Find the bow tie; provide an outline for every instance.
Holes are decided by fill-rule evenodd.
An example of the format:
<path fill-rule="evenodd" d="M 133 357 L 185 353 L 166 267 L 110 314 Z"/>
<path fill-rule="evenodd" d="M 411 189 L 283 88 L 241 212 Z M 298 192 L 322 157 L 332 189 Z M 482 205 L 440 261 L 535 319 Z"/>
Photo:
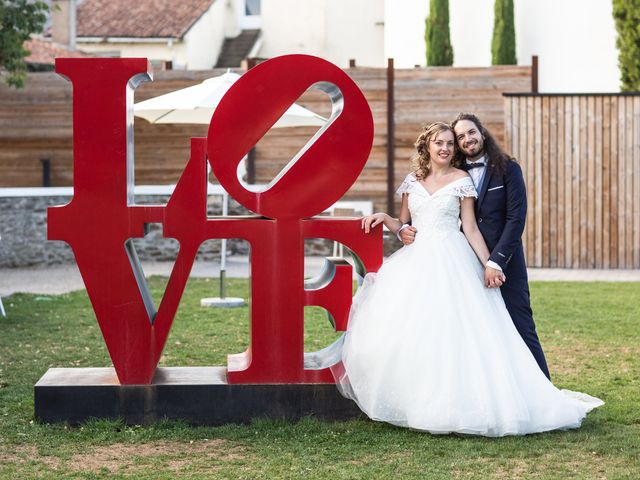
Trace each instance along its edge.
<path fill-rule="evenodd" d="M 470 170 L 476 168 L 484 167 L 486 163 L 482 162 L 474 162 L 472 163 L 467 163 L 465 166 L 465 170 Z"/>

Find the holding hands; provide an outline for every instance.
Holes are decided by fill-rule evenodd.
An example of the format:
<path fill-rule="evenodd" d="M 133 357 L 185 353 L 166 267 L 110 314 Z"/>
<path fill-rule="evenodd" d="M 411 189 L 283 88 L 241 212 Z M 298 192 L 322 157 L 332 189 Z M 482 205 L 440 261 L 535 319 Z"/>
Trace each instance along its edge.
<path fill-rule="evenodd" d="M 485 287 L 490 288 L 498 288 L 502 286 L 506 281 L 506 277 L 503 272 L 497 269 L 487 266 L 484 273 Z"/>

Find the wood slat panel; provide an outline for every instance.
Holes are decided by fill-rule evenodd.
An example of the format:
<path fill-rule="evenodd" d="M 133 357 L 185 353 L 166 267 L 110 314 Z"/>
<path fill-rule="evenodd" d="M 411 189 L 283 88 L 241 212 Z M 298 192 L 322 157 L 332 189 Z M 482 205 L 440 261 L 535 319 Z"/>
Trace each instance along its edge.
<path fill-rule="evenodd" d="M 548 239 L 547 243 L 548 253 L 548 259 L 547 266 L 554 267 L 558 266 L 557 256 L 558 246 L 558 184 L 558 155 L 557 150 L 559 143 L 558 139 L 557 110 L 558 97 L 546 98 L 548 111 L 546 114 L 548 125 L 547 135 L 549 148 L 548 149 L 548 155 L 545 161 L 545 165 L 547 178 L 546 183 L 549 189 L 548 202 Z"/>
<path fill-rule="evenodd" d="M 520 156 L 528 191 L 529 217 L 524 235 L 528 265 L 538 267 L 555 266 L 569 268 L 640 268 L 640 95 L 533 95 L 523 94 L 505 97 L 505 132 L 511 136 L 509 146 Z"/>
<path fill-rule="evenodd" d="M 625 106 L 627 113 L 626 122 L 627 136 L 625 162 L 626 167 L 625 190 L 625 209 L 627 226 L 625 232 L 626 233 L 625 242 L 626 253 L 625 260 L 625 268 L 633 268 L 633 229 L 634 221 L 633 216 L 634 208 L 637 209 L 634 205 L 634 194 L 633 190 L 634 182 L 633 178 L 635 149 L 633 143 L 635 135 L 633 125 L 633 121 L 635 117 L 633 110 L 633 97 L 625 97 Z"/>
<path fill-rule="evenodd" d="M 595 212 L 595 220 L 593 226 L 593 247 L 591 263 L 595 268 L 601 269 L 603 266 L 602 244 L 603 228 L 603 204 L 604 200 L 603 181 L 603 159 L 602 150 L 603 146 L 602 101 L 602 97 L 594 97 L 595 107 L 594 129 L 593 150 L 595 154 L 595 169 L 594 192 L 593 192 Z"/>
<path fill-rule="evenodd" d="M 574 178 L 573 169 L 573 120 L 572 111 L 573 103 L 571 98 L 565 98 L 564 123 L 565 121 L 565 152 L 564 156 L 565 164 L 565 201 L 567 206 L 565 220 L 565 268 L 572 268 L 573 264 L 573 191 Z"/>
<path fill-rule="evenodd" d="M 633 155 L 633 167 L 632 171 L 633 183 L 633 212 L 632 216 L 633 222 L 633 257 L 632 268 L 639 268 L 636 266 L 640 265 L 640 97 L 636 95 L 633 99 L 633 130 L 634 134 L 632 147 Z"/>
<path fill-rule="evenodd" d="M 549 117 L 550 101 L 549 97 L 542 97 L 540 117 L 541 125 L 541 158 L 540 162 L 541 172 L 540 179 L 541 187 L 541 194 L 540 203 L 542 214 L 542 219 L 541 226 L 542 230 L 541 239 L 541 249 L 542 255 L 541 262 L 544 267 L 550 267 L 550 243 L 551 229 L 550 216 L 551 196 L 550 173 L 550 145 L 555 139 L 549 135 L 550 131 L 550 119 Z"/>
<path fill-rule="evenodd" d="M 610 244 L 611 268 L 619 268 L 618 245 L 618 166 L 619 159 L 618 156 L 618 112 L 619 98 L 611 97 L 611 129 L 610 134 L 611 148 L 610 165 L 611 163 L 610 184 L 610 189 L 611 193 L 610 198 Z"/>
<path fill-rule="evenodd" d="M 611 268 L 611 163 L 611 97 L 603 97 L 602 134 L 602 154 L 603 158 L 602 163 L 602 235 L 601 240 L 602 268 Z"/>
<path fill-rule="evenodd" d="M 516 98 L 518 105 L 518 110 L 520 131 L 519 136 L 520 140 L 520 144 L 517 150 L 517 157 L 516 157 L 521 164 L 523 174 L 525 178 L 525 183 L 527 188 L 527 192 L 531 192 L 531 187 L 529 181 L 529 164 L 527 154 L 527 142 L 529 138 L 527 134 L 528 129 L 527 126 L 527 107 L 528 99 L 524 97 Z M 529 233 L 531 229 L 527 227 L 531 224 L 532 218 L 530 215 L 531 211 L 529 206 L 529 202 L 527 202 L 527 222 L 525 225 L 525 231 L 522 236 L 525 254 L 527 259 L 527 263 L 531 262 L 529 254 L 532 250 L 529 246 L 531 239 Z"/>
<path fill-rule="evenodd" d="M 534 199 L 535 233 L 535 261 L 537 265 L 544 265 L 542 260 L 543 230 L 544 205 L 543 196 L 543 186 L 544 180 L 542 170 L 543 157 L 542 144 L 542 97 L 534 97 L 534 111 L 533 122 L 530 128 L 533 133 L 534 145 L 533 143 L 534 159 L 534 181 L 535 195 Z"/>
<path fill-rule="evenodd" d="M 572 173 L 573 177 L 572 188 L 572 202 L 574 206 L 572 213 L 572 248 L 573 252 L 572 259 L 572 268 L 579 268 L 580 250 L 580 224 L 581 220 L 580 209 L 580 188 L 582 179 L 580 175 L 580 156 L 581 152 L 580 145 L 580 100 L 577 96 L 572 99 L 572 107 L 571 111 L 572 119 Z"/>
<path fill-rule="evenodd" d="M 526 154 L 527 162 L 527 189 L 529 198 L 528 203 L 527 213 L 528 233 L 527 237 L 529 258 L 537 265 L 536 260 L 536 216 L 534 215 L 536 202 L 535 175 L 535 160 L 534 156 L 535 150 L 535 131 L 533 128 L 535 118 L 534 99 L 529 96 L 526 100 L 526 117 L 527 127 L 525 131 L 527 132 Z"/>
<path fill-rule="evenodd" d="M 565 162 L 565 147 L 566 143 L 565 138 L 565 120 L 564 113 L 565 97 L 557 97 L 556 119 L 557 129 L 557 162 L 556 160 L 557 168 L 557 238 L 557 267 L 566 267 L 565 236 L 565 214 L 567 207 L 565 195 Z"/>
<path fill-rule="evenodd" d="M 626 262 L 626 257 L 625 242 L 626 238 L 625 229 L 626 225 L 625 210 L 625 200 L 626 186 L 625 182 L 626 168 L 626 133 L 627 123 L 625 118 L 626 112 L 626 103 L 624 98 L 621 98 L 618 105 L 618 198 L 618 264 L 619 268 L 625 268 Z"/>
<path fill-rule="evenodd" d="M 582 263 L 586 269 L 594 267 L 595 247 L 596 199 L 596 180 L 597 156 L 595 150 L 595 96 L 586 97 L 586 108 L 585 112 L 586 120 L 586 151 L 589 157 L 581 159 L 586 166 L 587 174 L 587 187 L 586 196 L 587 214 L 585 230 L 586 240 L 586 255 Z"/>

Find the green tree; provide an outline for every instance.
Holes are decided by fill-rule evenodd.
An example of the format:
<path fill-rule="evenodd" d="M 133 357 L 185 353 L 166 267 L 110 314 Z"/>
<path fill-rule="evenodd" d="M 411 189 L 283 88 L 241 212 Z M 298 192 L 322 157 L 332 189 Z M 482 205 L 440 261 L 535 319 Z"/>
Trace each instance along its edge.
<path fill-rule="evenodd" d="M 619 65 L 621 73 L 621 91 L 640 91 L 640 0 L 613 0 L 613 15 L 618 35 L 616 41 L 616 45 L 619 51 Z"/>
<path fill-rule="evenodd" d="M 28 0 L 0 0 L 0 67 L 7 72 L 5 80 L 8 85 L 19 88 L 23 87 L 27 68 L 24 58 L 30 54 L 23 46 L 24 42 L 29 39 L 31 34 L 41 32 L 46 20 L 46 12 L 50 9 L 45 2 L 38 0 L 34 1 Z"/>
<path fill-rule="evenodd" d="M 514 9 L 513 0 L 495 0 L 494 7 L 494 25 L 491 50 L 492 54 L 492 65 L 517 65 L 516 48 L 516 42 L 514 20 Z"/>
<path fill-rule="evenodd" d="M 432 66 L 451 66 L 453 63 L 453 49 L 450 42 L 449 19 L 449 9 L 448 0 L 430 0 L 429 15 L 426 20 L 426 30 L 425 34 L 426 48 L 426 55 L 427 65 Z"/>

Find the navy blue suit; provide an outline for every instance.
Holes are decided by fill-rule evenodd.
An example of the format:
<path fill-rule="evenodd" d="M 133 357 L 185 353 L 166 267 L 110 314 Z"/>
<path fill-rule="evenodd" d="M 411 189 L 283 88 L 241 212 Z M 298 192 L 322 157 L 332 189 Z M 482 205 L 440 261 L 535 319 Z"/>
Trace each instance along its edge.
<path fill-rule="evenodd" d="M 526 265 L 521 237 L 525 226 L 527 205 L 525 184 L 520 166 L 515 161 L 508 161 L 505 174 L 500 174 L 492 165 L 488 165 L 478 192 L 478 198 L 475 205 L 477 223 L 491 253 L 489 259 L 499 265 L 506 276 L 506 282 L 500 289 L 508 311 L 518 331 L 532 353 L 544 374 L 549 378 L 549 373 L 545 358 L 537 335 L 531 308 Z"/>

